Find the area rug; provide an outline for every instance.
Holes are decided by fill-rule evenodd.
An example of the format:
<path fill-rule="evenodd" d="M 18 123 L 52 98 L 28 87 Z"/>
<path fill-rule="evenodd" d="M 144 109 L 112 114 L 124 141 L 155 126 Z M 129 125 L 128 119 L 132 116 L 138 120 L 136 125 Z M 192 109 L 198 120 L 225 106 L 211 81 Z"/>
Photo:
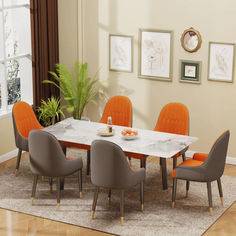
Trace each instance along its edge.
<path fill-rule="evenodd" d="M 83 198 L 79 199 L 79 194 L 77 180 L 77 175 L 65 178 L 65 190 L 62 191 L 61 200 L 61 210 L 57 212 L 56 201 L 56 183 L 53 184 L 54 189 L 53 193 L 50 193 L 47 178 L 44 183 L 40 180 L 37 187 L 36 196 L 33 207 L 30 205 L 30 201 L 33 177 L 29 167 L 28 159 L 21 163 L 19 177 L 14 177 L 14 167 L 10 167 L 0 171 L 0 207 L 50 219 L 119 235 L 146 235 L 150 236 L 155 235 L 201 235 L 236 199 L 236 180 L 234 177 L 222 176 L 222 183 L 225 202 L 224 206 L 221 206 L 219 195 L 216 182 L 212 184 L 213 206 L 213 217 L 209 216 L 208 202 L 206 184 L 202 183 L 195 183 L 191 182 L 190 187 L 189 197 L 185 198 L 185 181 L 178 181 L 176 205 L 175 209 L 171 209 L 171 167 L 168 167 L 168 182 L 169 186 L 168 190 L 162 190 L 160 170 L 158 163 L 148 162 L 145 186 L 145 209 L 143 213 L 140 211 L 139 190 L 139 185 L 125 192 L 125 208 L 124 225 L 120 226 L 119 199 L 119 191 L 112 191 L 112 197 L 111 206 L 107 202 L 107 192 L 103 189 L 99 194 L 95 216 L 93 220 L 90 219 L 90 215 L 93 196 L 94 188 L 90 181 L 90 177 L 86 176 L 86 152 L 82 151 L 79 152 L 72 149 L 69 155 L 75 157 L 82 156 L 84 161 L 83 180 Z M 133 166 L 139 166 L 139 160 L 133 160 Z"/>

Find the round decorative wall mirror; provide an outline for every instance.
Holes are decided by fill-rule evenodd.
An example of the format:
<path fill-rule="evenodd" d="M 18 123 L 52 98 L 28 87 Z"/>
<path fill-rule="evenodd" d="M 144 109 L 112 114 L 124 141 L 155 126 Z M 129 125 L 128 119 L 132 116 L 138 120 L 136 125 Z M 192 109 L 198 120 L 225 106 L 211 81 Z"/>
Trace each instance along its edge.
<path fill-rule="evenodd" d="M 200 33 L 192 27 L 184 31 L 181 37 L 181 42 L 182 46 L 184 49 L 185 50 L 192 53 L 192 52 L 196 52 L 201 46 L 201 44 L 202 42 Z"/>

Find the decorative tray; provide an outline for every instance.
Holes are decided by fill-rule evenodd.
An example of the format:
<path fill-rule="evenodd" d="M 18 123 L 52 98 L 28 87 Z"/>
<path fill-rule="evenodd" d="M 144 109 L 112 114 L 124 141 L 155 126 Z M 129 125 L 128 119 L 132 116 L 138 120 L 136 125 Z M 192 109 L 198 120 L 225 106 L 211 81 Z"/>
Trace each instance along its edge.
<path fill-rule="evenodd" d="M 97 130 L 97 134 L 100 136 L 102 136 L 106 137 L 113 136 L 115 134 L 115 130 L 113 129 L 112 128 L 112 132 L 107 132 L 107 128 L 101 128 Z"/>

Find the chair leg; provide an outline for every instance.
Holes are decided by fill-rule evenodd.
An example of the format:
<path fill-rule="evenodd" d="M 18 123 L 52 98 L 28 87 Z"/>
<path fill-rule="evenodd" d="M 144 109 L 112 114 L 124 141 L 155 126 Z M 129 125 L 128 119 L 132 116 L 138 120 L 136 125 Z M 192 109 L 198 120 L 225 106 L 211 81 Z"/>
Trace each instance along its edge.
<path fill-rule="evenodd" d="M 87 150 L 87 175 L 91 174 L 90 173 L 90 150 Z"/>
<path fill-rule="evenodd" d="M 120 197 L 120 207 L 121 221 L 121 225 L 123 225 L 124 213 L 124 190 L 121 190 Z"/>
<path fill-rule="evenodd" d="M 219 192 L 220 197 L 221 201 L 222 206 L 224 203 L 223 194 L 221 182 L 220 177 L 217 181 Z"/>
<path fill-rule="evenodd" d="M 209 205 L 210 215 L 212 216 L 213 215 L 212 200 L 212 195 L 211 186 L 211 182 L 207 182 L 207 186 L 208 196 Z"/>
<path fill-rule="evenodd" d="M 19 148 L 18 153 L 16 166 L 15 175 L 16 177 L 18 175 L 20 163 L 22 153 L 22 149 Z"/>
<path fill-rule="evenodd" d="M 111 202 L 111 189 L 109 189 L 108 192 L 108 203 L 110 206 Z"/>
<path fill-rule="evenodd" d="M 64 190 L 64 182 L 65 178 L 63 177 L 58 178 L 60 179 L 60 190 Z"/>
<path fill-rule="evenodd" d="M 61 192 L 60 194 L 61 190 L 61 178 L 59 177 L 57 177 L 57 209 L 59 212 L 60 208 L 60 196 Z"/>
<path fill-rule="evenodd" d="M 175 169 L 177 165 L 177 157 L 173 157 L 172 160 L 173 158 L 173 169 Z"/>
<path fill-rule="evenodd" d="M 132 165 L 132 158 L 130 157 L 128 157 L 130 168 Z M 141 163 L 140 164 L 141 166 Z"/>
<path fill-rule="evenodd" d="M 53 178 L 51 177 L 49 179 L 50 191 L 52 194 L 53 188 Z"/>
<path fill-rule="evenodd" d="M 185 161 L 186 159 L 185 153 L 186 152 L 182 153 L 182 160 Z"/>
<path fill-rule="evenodd" d="M 62 146 L 63 153 L 65 154 L 66 157 L 67 146 L 66 148 L 66 146 Z"/>
<path fill-rule="evenodd" d="M 186 197 L 188 197 L 188 194 L 190 185 L 190 181 L 188 179 L 186 182 Z"/>
<path fill-rule="evenodd" d="M 176 193 L 177 187 L 177 179 L 175 178 L 173 178 L 172 193 L 172 208 L 176 207 L 175 206 Z"/>
<path fill-rule="evenodd" d="M 38 178 L 38 175 L 34 175 L 33 185 L 32 189 L 31 200 L 31 205 L 33 205 L 33 203 L 35 195 Z"/>
<path fill-rule="evenodd" d="M 140 194 L 141 208 L 142 213 L 144 210 L 144 184 L 143 180 L 140 184 Z"/>
<path fill-rule="evenodd" d="M 94 194 L 93 202 L 91 215 L 91 219 L 95 218 L 94 217 L 95 212 L 96 208 L 97 200 L 98 199 L 99 187 L 97 187 Z"/>
<path fill-rule="evenodd" d="M 79 170 L 79 174 L 78 178 L 79 186 L 80 198 L 82 198 L 82 170 L 83 169 Z"/>

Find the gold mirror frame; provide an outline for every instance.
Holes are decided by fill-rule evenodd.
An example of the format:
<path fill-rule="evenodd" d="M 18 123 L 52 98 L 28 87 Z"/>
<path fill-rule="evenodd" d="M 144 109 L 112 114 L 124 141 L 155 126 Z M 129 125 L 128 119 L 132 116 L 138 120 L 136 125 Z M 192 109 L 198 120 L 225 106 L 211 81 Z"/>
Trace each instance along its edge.
<path fill-rule="evenodd" d="M 200 33 L 192 27 L 184 31 L 181 37 L 181 44 L 185 51 L 192 53 L 197 51 L 201 46 L 202 41 Z M 188 46 L 186 42 L 187 39 L 186 38 L 189 34 L 190 39 L 188 40 L 189 43 L 193 44 Z M 197 43 L 196 41 L 197 38 Z M 189 42 L 190 41 L 191 39 L 191 42 Z"/>

